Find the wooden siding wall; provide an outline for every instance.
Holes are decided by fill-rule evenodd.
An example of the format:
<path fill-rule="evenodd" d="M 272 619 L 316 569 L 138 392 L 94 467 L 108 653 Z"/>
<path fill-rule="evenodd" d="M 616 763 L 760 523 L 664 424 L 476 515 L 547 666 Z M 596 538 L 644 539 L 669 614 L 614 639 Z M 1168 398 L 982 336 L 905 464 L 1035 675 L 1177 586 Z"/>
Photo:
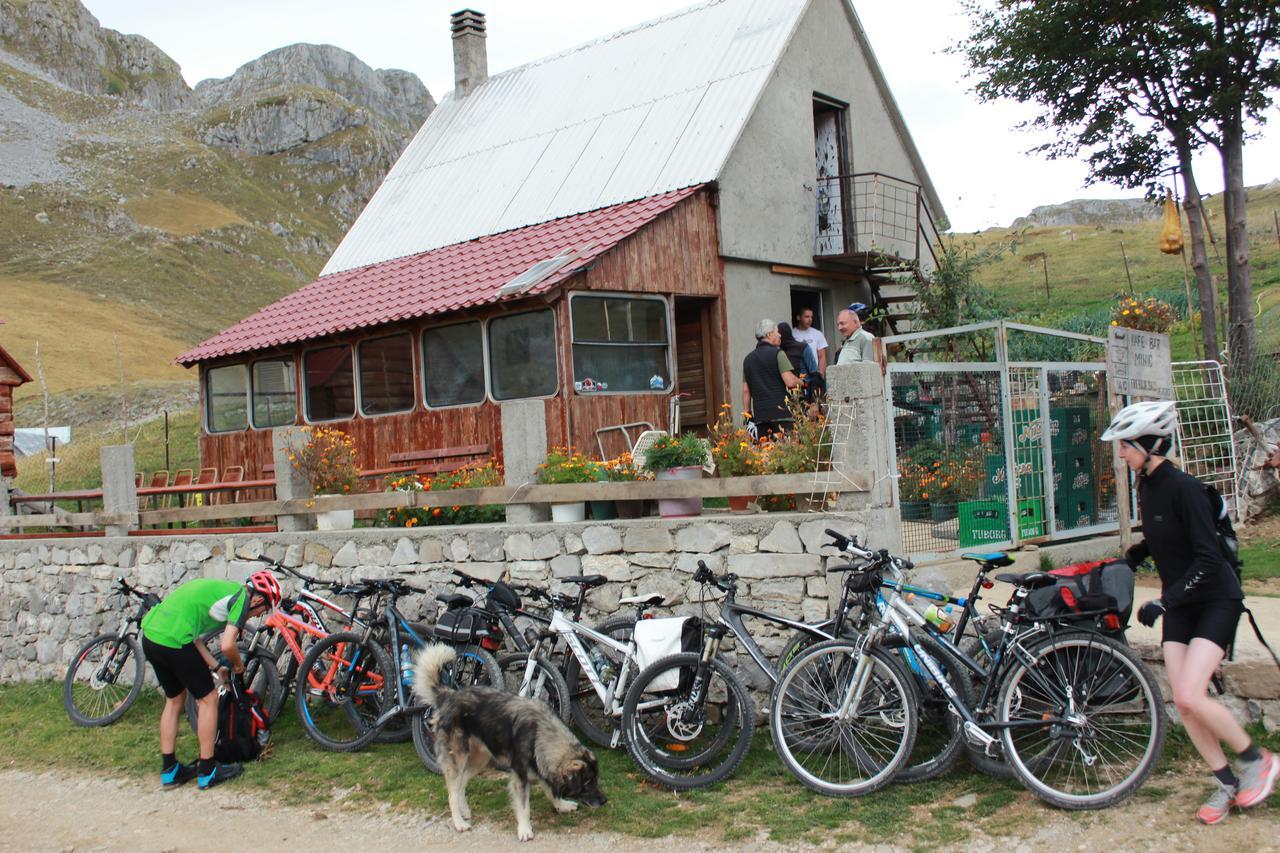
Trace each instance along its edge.
<path fill-rule="evenodd" d="M 9 477 L 17 477 L 14 437 L 15 427 L 13 416 L 13 404 L 12 399 L 14 386 L 10 384 L 0 384 L 0 476 Z"/>
<path fill-rule="evenodd" d="M 670 398 L 664 394 L 615 394 L 583 395 L 572 392 L 572 354 L 569 339 L 568 293 L 583 290 L 642 293 L 713 299 L 711 342 L 722 353 L 724 344 L 723 265 L 719 257 L 716 213 L 711 195 L 704 191 L 691 197 L 597 260 L 592 268 L 567 280 L 558 290 L 530 303 L 490 306 L 457 315 L 442 316 L 311 342 L 304 346 L 253 353 L 253 360 L 282 355 L 293 357 L 300 409 L 303 405 L 302 353 L 307 349 L 336 344 L 350 344 L 400 331 L 413 332 L 417 401 L 412 412 L 329 422 L 353 436 L 362 468 L 386 467 L 390 452 L 490 443 L 499 457 L 502 442 L 500 404 L 487 400 L 479 405 L 427 410 L 423 404 L 420 334 L 424 328 L 467 319 L 483 319 L 540 308 L 549 302 L 556 314 L 561 392 L 544 401 L 549 446 L 570 444 L 594 457 L 597 453 L 596 428 L 645 420 L 665 429 Z M 209 435 L 202 428 L 200 443 L 202 466 L 224 469 L 230 465 L 245 465 L 245 479 L 257 479 L 271 459 L 271 430 L 247 430 Z M 712 384 L 723 391 L 728 376 L 723 357 L 716 356 L 719 380 Z M 205 364 L 204 369 L 244 361 L 233 358 Z M 200 411 L 204 412 L 203 368 Z"/>

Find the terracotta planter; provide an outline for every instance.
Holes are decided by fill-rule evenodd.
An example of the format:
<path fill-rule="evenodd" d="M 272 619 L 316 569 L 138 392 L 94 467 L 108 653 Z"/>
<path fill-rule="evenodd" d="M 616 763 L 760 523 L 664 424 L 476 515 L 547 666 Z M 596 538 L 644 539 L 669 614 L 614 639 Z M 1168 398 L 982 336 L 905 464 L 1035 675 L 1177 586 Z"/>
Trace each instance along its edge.
<path fill-rule="evenodd" d="M 702 509 L 702 498 L 676 498 L 659 500 L 659 513 L 663 518 L 686 517 L 692 517 L 701 515 Z M 671 481 L 701 479 L 703 474 L 702 466 L 689 466 L 658 471 L 655 478 L 659 481 L 672 480 Z"/>
<path fill-rule="evenodd" d="M 750 509 L 750 505 L 756 499 L 755 496 L 730 496 L 728 499 L 729 510 L 736 512 L 744 512 Z"/>

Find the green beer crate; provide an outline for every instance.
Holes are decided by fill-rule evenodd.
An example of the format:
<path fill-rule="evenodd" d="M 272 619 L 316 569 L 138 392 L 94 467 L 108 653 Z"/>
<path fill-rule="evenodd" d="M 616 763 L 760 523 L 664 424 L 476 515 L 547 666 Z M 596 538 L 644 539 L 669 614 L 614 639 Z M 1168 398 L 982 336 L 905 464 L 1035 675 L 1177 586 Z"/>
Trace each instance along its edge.
<path fill-rule="evenodd" d="M 1054 452 L 1055 494 L 1067 491 L 1092 491 L 1094 479 L 1092 449 L 1088 447 Z"/>
<path fill-rule="evenodd" d="M 1010 539 L 1006 502 L 998 500 L 961 501 L 958 506 L 959 524 L 959 543 L 961 547 L 969 547 L 986 543 L 1002 542 Z M 1020 500 L 1019 505 L 1019 536 L 1024 539 L 1044 535 L 1045 529 L 1043 500 Z"/>
<path fill-rule="evenodd" d="M 1095 523 L 1097 518 L 1095 501 L 1093 491 L 1089 490 L 1068 490 L 1060 495 L 1055 495 L 1055 518 L 1059 529 L 1072 529 L 1089 526 Z"/>

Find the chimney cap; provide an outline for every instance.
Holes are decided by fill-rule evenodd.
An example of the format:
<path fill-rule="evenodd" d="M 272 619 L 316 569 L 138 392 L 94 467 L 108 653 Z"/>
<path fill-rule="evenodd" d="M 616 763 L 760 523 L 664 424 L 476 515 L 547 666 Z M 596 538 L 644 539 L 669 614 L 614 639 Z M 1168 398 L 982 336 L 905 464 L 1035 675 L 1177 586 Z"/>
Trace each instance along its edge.
<path fill-rule="evenodd" d="M 461 33 L 472 32 L 484 35 L 486 28 L 485 13 L 467 8 L 452 13 L 450 17 L 451 30 L 455 36 Z"/>

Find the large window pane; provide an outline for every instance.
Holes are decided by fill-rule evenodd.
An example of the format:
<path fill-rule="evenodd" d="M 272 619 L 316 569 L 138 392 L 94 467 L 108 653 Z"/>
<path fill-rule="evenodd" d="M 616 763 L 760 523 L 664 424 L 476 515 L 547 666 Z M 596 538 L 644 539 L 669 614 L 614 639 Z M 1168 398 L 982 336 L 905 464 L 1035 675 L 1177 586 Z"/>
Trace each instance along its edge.
<path fill-rule="evenodd" d="M 553 395 L 557 389 L 556 343 L 553 312 L 548 309 L 499 318 L 491 320 L 488 327 L 492 393 L 495 399 L 501 400 Z"/>
<path fill-rule="evenodd" d="M 424 370 L 424 387 L 426 403 L 430 407 L 441 407 L 482 402 L 485 395 L 482 326 L 478 321 L 428 329 L 423 334 Z"/>
<path fill-rule="evenodd" d="M 294 365 L 292 359 L 260 361 L 255 363 L 252 370 L 253 425 L 258 428 L 265 428 L 293 424 L 296 419 L 296 394 Z"/>
<path fill-rule="evenodd" d="M 247 370 L 243 364 L 211 369 L 207 373 L 206 397 L 207 427 L 210 432 L 225 432 L 245 429 L 248 424 Z"/>
<path fill-rule="evenodd" d="M 606 383 L 608 392 L 668 391 L 671 385 L 666 303 L 661 300 L 573 295 L 571 299 L 574 375 L 575 384 L 589 378 L 598 383 Z"/>
<path fill-rule="evenodd" d="M 306 388 L 306 408 L 307 418 L 312 421 L 321 421 L 352 418 L 355 412 L 354 382 L 351 347 L 343 345 L 315 350 L 307 353 L 304 358 L 304 368 Z"/>
<path fill-rule="evenodd" d="M 359 344 L 359 364 L 361 411 L 368 416 L 410 410 L 414 407 L 415 398 L 413 372 L 412 337 L 407 333 L 363 342 Z"/>

